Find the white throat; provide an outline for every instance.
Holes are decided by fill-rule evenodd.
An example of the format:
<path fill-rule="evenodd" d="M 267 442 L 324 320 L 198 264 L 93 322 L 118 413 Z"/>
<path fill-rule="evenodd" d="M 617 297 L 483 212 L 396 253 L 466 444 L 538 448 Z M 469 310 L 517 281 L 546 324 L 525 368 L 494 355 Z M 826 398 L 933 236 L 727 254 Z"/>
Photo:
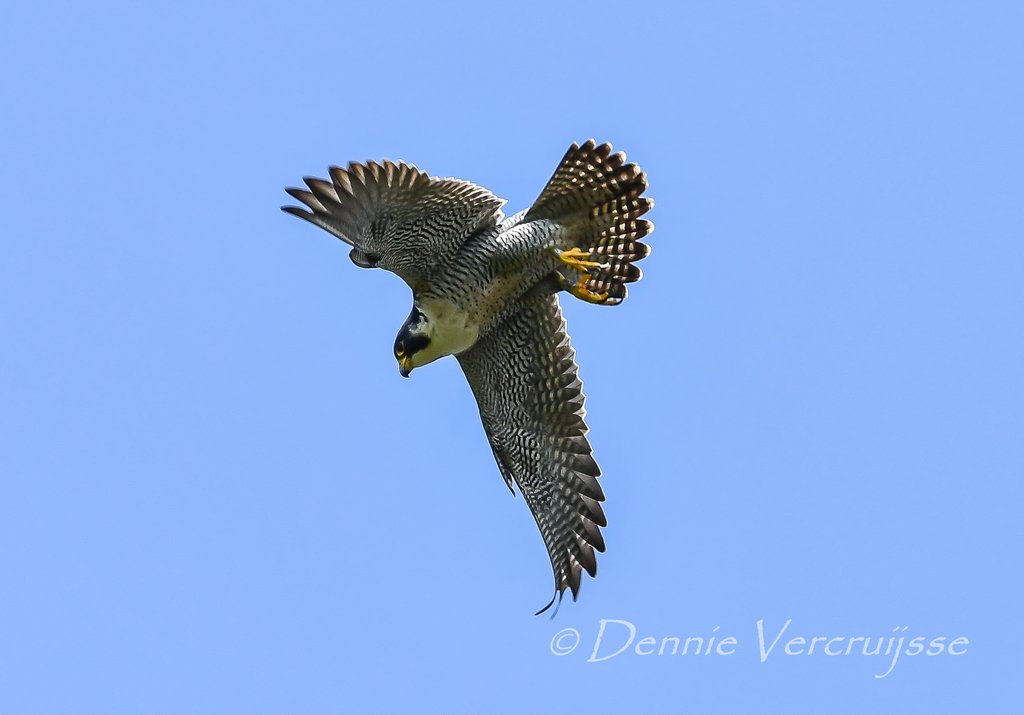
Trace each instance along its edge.
<path fill-rule="evenodd" d="M 431 340 L 426 352 L 430 353 L 431 360 L 442 356 L 458 354 L 472 346 L 477 340 L 479 333 L 479 327 L 472 319 L 470 314 L 445 301 L 435 300 L 426 300 L 422 302 L 417 302 L 416 306 L 427 318 L 431 327 Z"/>

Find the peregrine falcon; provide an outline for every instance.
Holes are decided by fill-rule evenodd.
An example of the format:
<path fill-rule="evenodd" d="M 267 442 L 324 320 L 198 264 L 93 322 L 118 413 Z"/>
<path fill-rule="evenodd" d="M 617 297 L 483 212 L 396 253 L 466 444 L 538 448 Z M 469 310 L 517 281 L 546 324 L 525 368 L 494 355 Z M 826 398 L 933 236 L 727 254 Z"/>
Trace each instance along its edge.
<path fill-rule="evenodd" d="M 351 246 L 350 259 L 359 267 L 389 269 L 413 289 L 413 307 L 393 346 L 402 377 L 442 357 L 454 355 L 461 365 L 477 401 L 483 425 L 500 472 L 510 490 L 519 487 L 539 527 L 554 571 L 555 593 L 544 612 L 569 589 L 576 600 L 584 569 L 593 578 L 597 569 L 596 552 L 606 549 L 600 527 L 606 526 L 599 469 L 586 436 L 584 393 L 557 294 L 562 291 L 592 304 L 617 305 L 626 298 L 626 284 L 641 279 L 635 262 L 647 256 L 650 248 L 640 240 L 654 227 L 641 217 L 654 205 L 644 194 L 646 175 L 608 144 L 572 144 L 533 206 L 506 219 L 501 209 L 505 202 L 487 189 L 464 180 L 432 177 L 406 162 L 369 162 L 329 168 L 330 179 L 304 178 L 307 189 L 287 188 L 286 192 L 306 207 L 285 206 L 283 210 L 317 225 Z"/>

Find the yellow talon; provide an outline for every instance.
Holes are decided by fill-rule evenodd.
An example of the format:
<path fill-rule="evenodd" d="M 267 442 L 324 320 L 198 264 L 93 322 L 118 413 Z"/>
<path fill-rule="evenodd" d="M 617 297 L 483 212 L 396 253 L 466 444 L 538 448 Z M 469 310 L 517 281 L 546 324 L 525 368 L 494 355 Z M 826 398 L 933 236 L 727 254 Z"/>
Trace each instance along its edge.
<path fill-rule="evenodd" d="M 609 295 L 609 292 L 598 293 L 585 288 L 585 284 L 590 277 L 587 275 L 583 275 L 576 284 L 567 289 L 573 296 L 590 303 L 601 303 L 605 301 Z"/>
<path fill-rule="evenodd" d="M 576 247 L 566 251 L 560 251 L 558 254 L 560 260 L 576 270 L 586 272 L 590 269 L 601 267 L 602 263 L 585 259 L 589 259 L 589 253 L 585 253 Z"/>

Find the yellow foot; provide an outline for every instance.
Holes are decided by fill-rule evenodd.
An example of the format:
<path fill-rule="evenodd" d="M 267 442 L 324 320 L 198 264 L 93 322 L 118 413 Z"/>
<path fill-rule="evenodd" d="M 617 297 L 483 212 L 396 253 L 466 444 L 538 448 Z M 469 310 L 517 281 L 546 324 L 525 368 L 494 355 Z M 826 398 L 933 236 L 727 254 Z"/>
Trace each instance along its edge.
<path fill-rule="evenodd" d="M 590 303 L 603 303 L 609 296 L 609 292 L 599 293 L 589 290 L 584 286 L 590 276 L 584 274 L 575 285 L 567 288 L 568 292 L 575 297 Z"/>
<path fill-rule="evenodd" d="M 598 268 L 603 265 L 599 262 L 583 259 L 589 259 L 590 255 L 577 248 L 573 248 L 566 251 L 558 251 L 558 255 L 559 259 L 569 266 L 579 271 L 586 272 L 593 268 Z"/>

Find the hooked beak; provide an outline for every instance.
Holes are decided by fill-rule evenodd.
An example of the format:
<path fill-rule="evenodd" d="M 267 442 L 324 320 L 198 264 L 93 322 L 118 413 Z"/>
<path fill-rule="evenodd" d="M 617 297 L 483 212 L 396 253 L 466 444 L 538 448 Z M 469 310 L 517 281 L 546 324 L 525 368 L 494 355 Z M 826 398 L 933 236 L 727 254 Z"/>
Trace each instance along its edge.
<path fill-rule="evenodd" d="M 402 376 L 407 378 L 410 374 L 413 369 L 411 358 L 408 356 L 404 356 L 398 359 L 400 372 Z"/>

